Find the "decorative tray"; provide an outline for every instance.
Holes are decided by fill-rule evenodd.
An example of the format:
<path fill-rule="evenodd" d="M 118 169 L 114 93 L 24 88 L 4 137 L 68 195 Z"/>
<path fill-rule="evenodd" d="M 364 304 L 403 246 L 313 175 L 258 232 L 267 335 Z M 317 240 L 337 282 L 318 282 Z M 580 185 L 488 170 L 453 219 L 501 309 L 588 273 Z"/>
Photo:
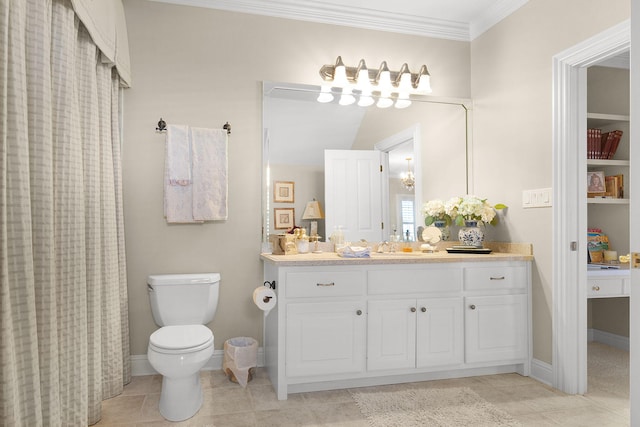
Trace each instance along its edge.
<path fill-rule="evenodd" d="M 446 249 L 448 253 L 463 253 L 484 254 L 489 254 L 493 251 L 492 250 L 487 248 L 480 248 L 472 246 L 452 246 L 454 247 L 446 248 Z"/>

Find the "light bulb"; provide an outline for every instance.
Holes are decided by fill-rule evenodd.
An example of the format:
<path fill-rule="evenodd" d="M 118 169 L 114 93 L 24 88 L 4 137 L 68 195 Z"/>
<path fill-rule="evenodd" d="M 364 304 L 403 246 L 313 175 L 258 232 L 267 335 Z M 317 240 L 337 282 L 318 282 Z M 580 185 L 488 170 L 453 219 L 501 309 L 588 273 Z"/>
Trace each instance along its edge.
<path fill-rule="evenodd" d="M 317 98 L 317 101 L 321 103 L 327 103 L 333 101 L 334 98 L 330 87 L 326 85 L 322 85 L 321 87 L 321 91 Z"/>
<path fill-rule="evenodd" d="M 353 96 L 351 87 L 347 86 L 342 89 L 342 94 L 339 101 L 339 104 L 344 106 L 353 104 L 355 101 L 355 97 Z"/>

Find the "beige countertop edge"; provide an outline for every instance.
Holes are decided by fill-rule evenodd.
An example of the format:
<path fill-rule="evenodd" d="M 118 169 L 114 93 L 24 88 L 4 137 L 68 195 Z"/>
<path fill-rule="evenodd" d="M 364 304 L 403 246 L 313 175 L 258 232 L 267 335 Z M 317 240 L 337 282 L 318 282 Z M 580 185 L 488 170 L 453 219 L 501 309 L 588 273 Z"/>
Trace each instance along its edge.
<path fill-rule="evenodd" d="M 261 254 L 261 258 L 265 261 L 281 266 L 312 266 L 335 265 L 368 265 L 401 264 L 445 263 L 464 262 L 512 261 L 533 261 L 533 255 L 529 255 L 516 253 L 504 253 L 496 252 L 489 254 L 451 254 L 444 251 L 439 251 L 432 253 L 420 253 L 416 252 L 408 254 L 380 254 L 374 253 L 368 258 L 343 258 L 332 252 L 325 252 L 317 254 L 276 255 L 268 254 Z"/>

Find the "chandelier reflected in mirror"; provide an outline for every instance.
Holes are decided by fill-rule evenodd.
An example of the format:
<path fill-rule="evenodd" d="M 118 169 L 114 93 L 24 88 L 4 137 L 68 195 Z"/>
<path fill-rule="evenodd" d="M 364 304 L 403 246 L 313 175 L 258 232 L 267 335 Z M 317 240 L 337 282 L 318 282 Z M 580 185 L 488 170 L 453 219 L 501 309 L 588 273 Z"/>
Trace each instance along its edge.
<path fill-rule="evenodd" d="M 401 178 L 401 182 L 404 187 L 410 190 L 413 190 L 415 186 L 415 177 L 412 171 L 411 170 L 410 165 L 411 157 L 406 158 L 406 159 L 408 163 L 408 169 L 406 173 L 402 174 Z"/>

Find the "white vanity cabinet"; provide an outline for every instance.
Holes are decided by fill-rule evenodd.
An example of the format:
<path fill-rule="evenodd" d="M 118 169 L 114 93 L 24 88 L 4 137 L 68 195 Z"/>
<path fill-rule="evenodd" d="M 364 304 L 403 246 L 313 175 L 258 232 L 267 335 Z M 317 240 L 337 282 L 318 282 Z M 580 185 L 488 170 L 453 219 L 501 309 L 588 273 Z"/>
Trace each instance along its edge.
<path fill-rule="evenodd" d="M 528 348 L 528 334 L 522 332 L 527 330 L 529 311 L 528 269 L 526 265 L 497 264 L 464 268 L 465 312 L 465 363 L 519 360 L 527 356 Z"/>
<path fill-rule="evenodd" d="M 460 293 L 462 289 L 462 275 L 460 269 L 455 267 L 437 268 L 427 268 L 413 265 L 407 267 L 403 270 L 370 268 L 368 272 L 368 313 L 367 370 L 372 371 L 405 368 L 418 368 L 459 364 L 463 362 L 463 328 L 462 299 Z"/>
<path fill-rule="evenodd" d="M 445 263 L 416 257 L 413 261 L 337 259 L 333 265 L 327 253 L 314 258 L 309 255 L 297 259 L 317 261 L 296 263 L 286 256 L 264 256 L 264 279 L 275 284 L 278 304 L 265 316 L 264 347 L 266 368 L 279 399 L 286 399 L 289 393 L 511 372 L 529 375 L 531 358 L 530 257 L 469 256 L 444 258 Z"/>

